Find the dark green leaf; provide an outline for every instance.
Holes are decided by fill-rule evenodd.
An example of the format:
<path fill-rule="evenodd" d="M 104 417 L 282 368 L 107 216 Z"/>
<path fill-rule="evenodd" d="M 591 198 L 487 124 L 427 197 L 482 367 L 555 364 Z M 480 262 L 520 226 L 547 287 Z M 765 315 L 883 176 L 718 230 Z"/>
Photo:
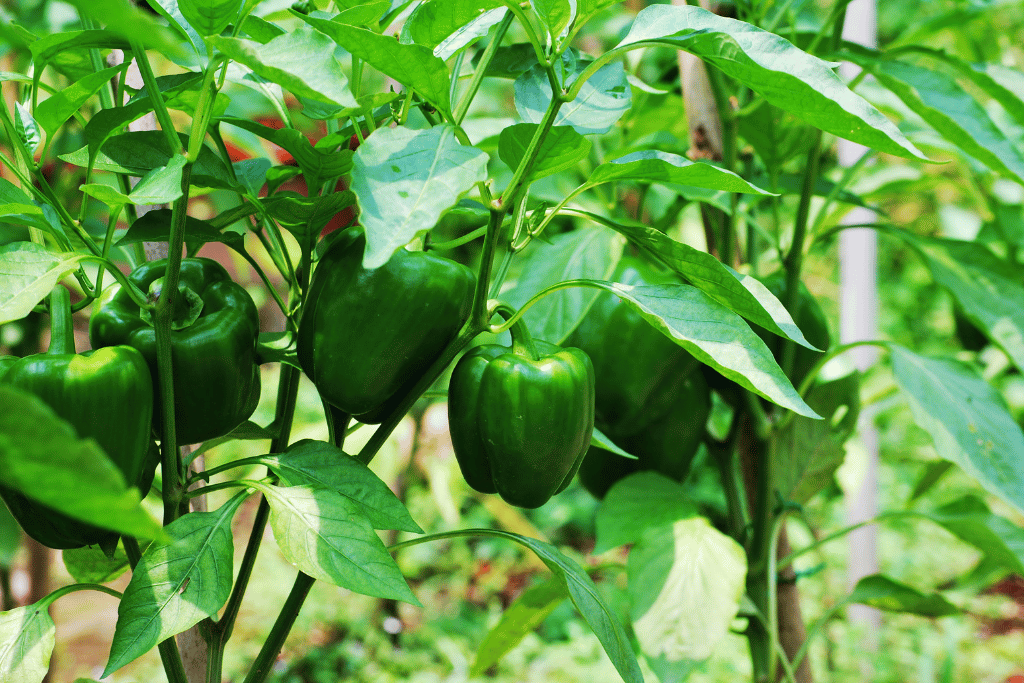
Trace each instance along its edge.
<path fill-rule="evenodd" d="M 850 602 L 862 604 L 892 612 L 908 613 L 933 618 L 957 614 L 961 611 L 938 593 L 925 594 L 910 586 L 898 582 L 880 573 L 860 579 L 849 598 Z"/>
<path fill-rule="evenodd" d="M 1020 511 L 1024 511 L 1024 461 L 1020 456 L 1024 451 L 1024 435 L 1010 414 L 1002 396 L 969 365 L 955 360 L 929 358 L 918 355 L 903 347 L 891 344 L 894 377 L 909 402 L 917 424 L 929 433 L 940 457 L 955 463 L 976 480 L 989 492 L 999 497 Z"/>
<path fill-rule="evenodd" d="M 193 512 L 174 521 L 164 528 L 170 540 L 166 543 L 155 542 L 147 548 L 135 569 L 118 608 L 118 618 L 104 677 L 146 653 L 160 642 L 192 627 L 204 618 L 216 616 L 231 592 L 233 576 L 233 540 L 231 522 L 244 497 L 239 495 L 214 512 Z"/>
<path fill-rule="evenodd" d="M 929 462 L 925 465 L 925 469 L 915 485 L 908 499 L 908 503 L 917 500 L 929 491 L 951 470 L 955 467 L 954 463 L 944 460 L 938 460 Z"/>
<path fill-rule="evenodd" d="M 560 126 L 551 129 L 538 150 L 532 167 L 524 179 L 524 185 L 539 179 L 574 167 L 589 155 L 592 143 L 569 126 Z M 525 156 L 530 142 L 538 128 L 538 124 L 527 123 L 513 125 L 504 129 L 500 135 L 498 149 L 499 158 L 514 171 Z"/>
<path fill-rule="evenodd" d="M 326 442 L 303 440 L 291 445 L 285 453 L 263 456 L 261 461 L 276 473 L 284 486 L 312 486 L 326 488 L 348 498 L 360 508 L 375 529 L 391 529 L 419 533 L 424 532 L 410 515 L 408 511 L 387 485 L 367 467 L 340 449 Z"/>
<path fill-rule="evenodd" d="M 520 43 L 511 45 L 499 47 L 487 68 L 486 75 L 492 77 L 515 79 L 538 64 L 535 48 L 529 43 Z M 477 65 L 480 55 L 474 57 L 474 65 Z"/>
<path fill-rule="evenodd" d="M 102 70 L 77 80 L 60 91 L 52 95 L 37 106 L 35 110 L 35 119 L 51 139 L 58 130 L 80 107 L 126 67 L 122 65 Z"/>
<path fill-rule="evenodd" d="M 602 67 L 585 82 L 575 99 L 562 105 L 555 119 L 554 126 L 570 126 L 582 135 L 606 133 L 631 106 L 631 92 L 622 63 L 615 62 Z M 552 98 L 552 90 L 544 68 L 537 65 L 519 77 L 514 84 L 516 110 L 521 118 L 527 122 L 537 124 L 542 120 Z M 581 73 L 587 63 L 580 61 L 569 78 L 570 82 Z"/>
<path fill-rule="evenodd" d="M 641 11 L 617 49 L 660 43 L 688 51 L 721 70 L 725 74 L 763 96 L 768 102 L 801 118 L 817 128 L 886 153 L 908 158 L 926 158 L 886 117 L 862 98 L 849 90 L 833 71 L 831 65 L 797 48 L 785 39 L 744 22 L 720 16 L 699 7 L 687 6 L 653 5 Z"/>
<path fill-rule="evenodd" d="M 216 36 L 221 33 L 235 18 L 241 5 L 240 0 L 178 0 L 177 4 L 183 17 L 202 37 Z"/>
<path fill-rule="evenodd" d="M 290 128 L 274 129 L 245 119 L 228 117 L 220 120 L 227 123 L 247 130 L 279 146 L 293 156 L 306 178 L 309 186 L 316 187 L 324 180 L 344 175 L 351 170 L 353 154 L 347 147 L 336 151 L 316 149 L 300 131 Z M 296 173 L 293 169 L 276 167 L 268 172 L 268 183 L 272 172 Z"/>
<path fill-rule="evenodd" d="M 309 198 L 291 194 L 277 194 L 263 202 L 268 213 L 279 221 L 301 240 L 312 234 L 318 234 L 329 221 L 341 210 L 355 204 L 355 193 L 346 190 Z"/>
<path fill-rule="evenodd" d="M 33 59 L 37 64 L 44 65 L 65 52 L 81 48 L 118 49 L 128 51 L 132 48 L 127 41 L 114 32 L 105 30 L 85 30 L 60 33 L 53 33 L 34 40 L 29 46 Z"/>
<path fill-rule="evenodd" d="M 80 440 L 72 427 L 35 396 L 6 385 L 0 385 L 0 402 L 5 408 L 0 414 L 0 485 L 19 492 L 62 513 L 100 527 L 144 538 L 151 538 L 161 535 L 160 525 L 141 507 L 138 490 L 128 487 L 121 472 L 92 440 Z"/>
<path fill-rule="evenodd" d="M 22 536 L 22 532 L 17 522 L 5 505 L 0 505 L 0 568 L 7 569 L 11 567 L 16 553 L 21 544 Z"/>
<path fill-rule="evenodd" d="M 679 520 L 691 517 L 695 514 L 695 508 L 687 499 L 686 489 L 678 483 L 656 472 L 648 471 L 631 474 L 615 483 L 609 490 L 597 511 L 595 518 L 596 532 L 595 555 L 619 546 L 639 541 L 647 530 L 657 527 L 670 526 Z"/>
<path fill-rule="evenodd" d="M 65 568 L 75 581 L 81 583 L 107 583 L 116 579 L 128 570 L 129 562 L 123 546 L 119 544 L 112 558 L 107 556 L 105 552 L 97 545 L 74 549 L 66 549 L 62 551 L 62 557 Z"/>
<path fill-rule="evenodd" d="M 117 242 L 117 246 L 146 242 L 165 242 L 169 240 L 171 223 L 171 211 L 167 209 L 159 209 L 145 214 L 137 219 L 129 228 L 125 235 Z M 185 239 L 190 242 L 220 242 L 234 246 L 241 245 L 244 235 L 229 231 L 219 231 L 214 228 L 206 221 L 186 216 L 185 231 Z"/>
<path fill-rule="evenodd" d="M 628 453 L 616 445 L 604 434 L 596 428 L 592 431 L 591 441 L 591 445 L 611 452 L 628 459 L 637 459 L 637 457 Z"/>
<path fill-rule="evenodd" d="M 414 11 L 404 25 L 402 31 L 402 42 L 423 45 L 433 49 L 444 44 L 449 37 L 472 24 L 483 19 L 491 11 L 502 6 L 501 0 L 424 0 Z M 487 33 L 485 27 L 482 34 L 475 30 L 474 39 Z M 504 12 L 497 12 L 496 21 L 500 21 Z M 443 52 L 448 56 L 452 56 L 457 49 Z M 461 47 L 470 44 L 466 41 Z"/>
<path fill-rule="evenodd" d="M 989 560 L 1018 575 L 1024 575 L 1024 529 L 1009 519 L 993 514 L 981 499 L 973 495 L 968 495 L 924 515 L 942 526 L 958 538 L 980 550 Z"/>

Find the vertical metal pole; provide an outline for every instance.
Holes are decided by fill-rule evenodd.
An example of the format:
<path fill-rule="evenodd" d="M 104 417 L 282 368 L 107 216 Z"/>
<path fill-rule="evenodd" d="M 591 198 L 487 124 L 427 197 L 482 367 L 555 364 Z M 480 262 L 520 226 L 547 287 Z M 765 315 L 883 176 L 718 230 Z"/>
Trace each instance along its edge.
<path fill-rule="evenodd" d="M 877 240 L 874 230 L 853 228 L 840 232 L 840 341 L 844 343 L 878 337 Z M 863 478 L 857 490 L 847 492 L 847 521 L 852 524 L 876 517 L 878 510 L 878 436 L 874 424 L 875 411 L 869 408 L 861 413 L 858 432 L 861 450 L 860 457 L 864 457 Z M 874 525 L 860 528 L 849 535 L 849 584 L 851 589 L 860 578 L 878 572 L 877 529 Z M 869 47 L 877 45 L 877 9 L 875 0 L 853 0 L 848 7 L 843 38 Z M 871 643 L 864 643 L 872 649 L 877 648 L 881 616 L 877 610 L 861 605 L 852 605 L 847 609 L 850 620 L 864 624 L 872 634 Z M 863 146 L 840 139 L 838 151 L 840 163 L 846 167 L 855 163 L 865 151 Z M 873 347 L 860 347 L 850 352 L 857 369 L 864 370 L 875 364 L 878 350 Z M 857 207 L 846 216 L 843 222 L 850 224 L 874 222 L 876 216 L 871 210 Z M 840 68 L 843 76 L 848 80 L 857 74 L 858 68 L 845 62 Z"/>

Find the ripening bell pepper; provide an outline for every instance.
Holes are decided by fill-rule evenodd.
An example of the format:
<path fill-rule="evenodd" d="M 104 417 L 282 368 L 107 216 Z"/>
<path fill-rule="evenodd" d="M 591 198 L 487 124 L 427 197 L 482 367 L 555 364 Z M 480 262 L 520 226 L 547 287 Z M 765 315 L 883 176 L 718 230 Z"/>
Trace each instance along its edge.
<path fill-rule="evenodd" d="M 140 487 L 143 496 L 149 489 L 159 457 L 150 439 L 153 398 L 152 380 L 146 362 L 136 349 L 125 346 L 113 346 L 75 355 L 68 291 L 59 285 L 51 297 L 51 343 L 47 353 L 0 363 L 0 381 L 36 395 L 60 417 L 70 423 L 80 438 L 92 438 L 123 474 L 127 485 Z M 9 489 L 0 489 L 0 494 L 26 533 L 44 545 L 53 548 L 76 548 L 94 544 L 116 543 L 117 534 L 68 517 Z"/>
<path fill-rule="evenodd" d="M 426 371 L 456 334 L 470 314 L 475 278 L 470 268 L 429 252 L 396 251 L 384 265 L 370 271 L 361 266 L 366 239 L 361 228 L 354 226 L 337 235 L 318 262 L 312 277 L 298 333 L 297 352 L 301 367 L 328 402 L 360 420 L 378 422 L 386 418 L 384 406 L 397 402 L 397 394 Z"/>
<path fill-rule="evenodd" d="M 255 352 L 259 331 L 259 316 L 255 304 L 244 288 L 232 281 L 223 266 L 207 258 L 185 258 L 181 264 L 179 292 L 171 334 L 176 433 L 178 444 L 190 444 L 226 435 L 251 416 L 260 398 L 260 373 Z M 94 347 L 128 345 L 140 350 L 150 369 L 157 398 L 153 424 L 159 436 L 162 430 L 162 411 L 159 392 L 155 330 L 151 319 L 118 284 L 105 290 L 90 319 L 90 337 Z M 168 262 L 164 259 L 142 265 L 129 276 L 132 282 L 155 299 L 162 285 Z"/>
<path fill-rule="evenodd" d="M 511 348 L 499 345 L 484 345 L 473 348 L 459 360 L 451 376 L 449 394 L 449 424 L 454 450 L 464 478 L 471 487 L 482 493 L 497 493 L 509 504 L 524 508 L 538 508 L 569 485 L 588 449 L 594 425 L 594 370 L 589 358 L 583 351 L 530 340 L 524 324 L 513 328 L 513 344 Z"/>

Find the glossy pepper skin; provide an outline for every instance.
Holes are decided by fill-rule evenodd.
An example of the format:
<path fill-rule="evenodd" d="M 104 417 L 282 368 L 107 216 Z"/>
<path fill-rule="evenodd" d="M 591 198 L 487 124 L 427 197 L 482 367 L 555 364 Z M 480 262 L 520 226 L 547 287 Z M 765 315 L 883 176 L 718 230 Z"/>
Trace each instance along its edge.
<path fill-rule="evenodd" d="M 383 266 L 369 271 L 361 266 L 366 237 L 358 226 L 341 232 L 325 251 L 313 273 L 298 334 L 297 351 L 301 367 L 329 403 L 363 421 L 379 422 L 387 417 L 386 402 L 397 399 L 396 393 L 428 369 L 470 315 L 475 278 L 470 268 L 429 252 L 397 251 Z"/>
<path fill-rule="evenodd" d="M 255 304 L 243 287 L 233 282 L 224 267 L 215 261 L 204 258 L 185 258 L 181 265 L 179 305 L 182 315 L 176 315 L 171 334 L 177 440 L 179 444 L 195 443 L 225 435 L 251 416 L 260 398 L 260 375 L 256 357 L 256 344 L 259 332 L 259 316 Z M 162 424 L 157 367 L 155 330 L 126 292 L 116 284 L 105 291 L 95 308 L 90 321 L 90 337 L 94 347 L 127 345 L 139 350 L 149 366 L 157 398 L 153 423 L 159 436 Z M 143 264 L 129 278 L 145 293 L 166 273 L 167 259 Z M 184 313 L 189 301 L 202 302 L 198 317 L 192 323 Z M 196 296 L 185 297 L 185 287 Z"/>
<path fill-rule="evenodd" d="M 115 346 L 75 355 L 70 326 L 70 308 L 67 309 L 67 330 L 54 330 L 49 352 L 11 361 L 7 358 L 0 360 L 0 381 L 36 395 L 60 417 L 70 423 L 80 438 L 93 438 L 123 474 L 128 485 L 139 487 L 144 496 L 150 487 L 159 458 L 150 438 L 153 409 L 153 392 L 149 369 L 138 350 L 124 346 Z M 117 534 L 68 517 L 10 490 L 0 488 L 0 494 L 17 520 L 28 535 L 48 547 L 63 549 L 116 541 Z M 54 326 L 63 325 L 63 321 L 55 320 Z"/>
<path fill-rule="evenodd" d="M 452 374 L 449 392 L 449 424 L 455 453 L 465 480 L 472 488 L 483 493 L 497 493 L 509 504 L 524 508 L 538 508 L 569 485 L 589 446 L 594 424 L 594 371 L 588 356 L 578 349 L 558 347 L 538 341 L 535 345 L 538 357 L 534 359 L 515 346 L 486 345 L 473 348 L 460 359 Z"/>
<path fill-rule="evenodd" d="M 643 319 L 640 314 L 610 293 L 602 292 L 578 328 L 567 340 L 568 345 L 582 349 L 592 360 L 597 378 L 596 393 L 596 426 L 611 439 L 635 434 L 658 419 L 672 408 L 688 377 L 699 370 L 700 363 L 686 351 Z M 672 275 L 659 273 L 637 258 L 626 257 L 621 262 L 613 279 L 624 284 L 640 285 L 679 282 Z"/>

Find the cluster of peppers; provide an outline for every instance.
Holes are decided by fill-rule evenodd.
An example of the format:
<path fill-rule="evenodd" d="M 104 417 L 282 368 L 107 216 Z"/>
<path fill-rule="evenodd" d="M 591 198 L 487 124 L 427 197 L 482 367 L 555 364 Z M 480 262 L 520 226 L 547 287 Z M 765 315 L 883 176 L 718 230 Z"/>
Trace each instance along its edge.
<path fill-rule="evenodd" d="M 117 284 L 107 289 L 96 305 L 89 325 L 93 351 L 75 354 L 69 292 L 59 285 L 50 296 L 51 338 L 48 352 L 21 358 L 0 358 L 0 381 L 36 395 L 59 416 L 71 424 L 81 438 L 93 438 L 122 473 L 127 484 L 148 492 L 160 457 L 153 439 L 162 435 L 160 394 L 157 388 L 157 357 L 154 329 L 147 313 Z M 177 443 L 188 444 L 226 435 L 252 414 L 260 397 L 259 369 L 255 357 L 260 318 L 250 295 L 216 262 L 202 257 L 182 260 L 178 302 L 171 331 Z M 0 489 L 0 495 L 24 530 L 37 541 L 52 548 L 74 548 L 97 544 L 112 551 L 118 535 L 75 520 L 31 500 L 14 491 Z M 155 299 L 159 294 L 168 262 L 161 260 L 142 265 L 129 276 L 132 283 Z"/>

